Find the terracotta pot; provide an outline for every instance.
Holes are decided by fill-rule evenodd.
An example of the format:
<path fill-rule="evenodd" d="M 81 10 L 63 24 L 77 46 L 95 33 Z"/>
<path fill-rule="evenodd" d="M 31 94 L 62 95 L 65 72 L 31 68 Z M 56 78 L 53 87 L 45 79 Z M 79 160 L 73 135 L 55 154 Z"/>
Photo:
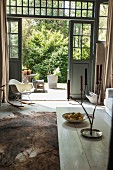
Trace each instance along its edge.
<path fill-rule="evenodd" d="M 27 75 L 27 70 L 23 70 L 23 75 Z"/>
<path fill-rule="evenodd" d="M 31 69 L 27 70 L 27 75 L 30 75 L 31 74 L 31 70 L 29 70 Z"/>

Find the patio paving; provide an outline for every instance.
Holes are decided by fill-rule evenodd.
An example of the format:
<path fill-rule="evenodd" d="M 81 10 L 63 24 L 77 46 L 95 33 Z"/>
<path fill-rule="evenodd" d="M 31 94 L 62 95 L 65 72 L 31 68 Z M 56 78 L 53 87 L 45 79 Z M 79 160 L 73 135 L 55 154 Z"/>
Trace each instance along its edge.
<path fill-rule="evenodd" d="M 33 93 L 30 94 L 30 96 L 31 100 L 36 101 L 59 101 L 57 100 L 62 101 L 66 101 L 67 99 L 67 84 L 65 83 L 57 83 L 57 88 L 55 89 L 49 89 L 48 87 L 48 83 L 45 83 L 45 91 L 44 93 L 42 89 L 40 89 L 38 90 Z M 29 98 L 25 95 L 23 95 L 22 98 L 23 100 L 27 100 Z"/>

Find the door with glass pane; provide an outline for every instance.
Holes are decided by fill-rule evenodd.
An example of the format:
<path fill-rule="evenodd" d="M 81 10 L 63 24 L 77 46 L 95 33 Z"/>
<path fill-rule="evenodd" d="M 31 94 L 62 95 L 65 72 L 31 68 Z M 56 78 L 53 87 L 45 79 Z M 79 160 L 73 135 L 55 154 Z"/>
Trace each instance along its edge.
<path fill-rule="evenodd" d="M 16 79 L 20 81 L 21 79 L 21 66 L 22 68 L 21 63 L 22 63 L 21 58 L 22 45 L 21 44 L 21 19 L 8 19 L 8 43 L 9 65 L 9 76 L 10 80 L 12 78 Z"/>
<path fill-rule="evenodd" d="M 88 86 L 87 87 L 87 91 L 90 90 L 91 91 L 93 79 L 92 81 L 88 81 L 90 80 L 94 77 L 90 76 L 92 75 L 93 65 L 93 27 L 93 23 L 88 21 L 86 22 L 84 21 L 80 22 L 70 21 L 70 31 L 69 50 L 69 70 L 70 88 L 71 96 L 76 98 L 80 98 L 80 96 L 81 90 L 80 92 L 81 86 L 81 75 L 83 78 L 83 87 L 84 89 L 85 79 L 85 68 L 87 71 L 87 82 Z"/>
<path fill-rule="evenodd" d="M 9 79 L 15 79 L 21 81 L 22 77 L 22 56 L 21 58 L 22 50 L 22 38 L 21 31 L 22 33 L 21 24 L 21 19 L 8 19 L 7 25 L 8 35 L 8 46 L 9 62 Z M 11 91 L 10 94 L 11 96 Z"/>

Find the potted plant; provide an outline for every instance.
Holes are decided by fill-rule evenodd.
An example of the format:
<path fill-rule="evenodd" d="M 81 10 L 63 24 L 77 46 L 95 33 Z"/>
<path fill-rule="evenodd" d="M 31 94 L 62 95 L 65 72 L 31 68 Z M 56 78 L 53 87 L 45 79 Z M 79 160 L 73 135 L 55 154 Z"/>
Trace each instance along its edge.
<path fill-rule="evenodd" d="M 33 84 L 36 89 L 36 83 L 38 79 L 39 81 L 40 74 L 38 73 L 37 72 L 33 79 Z"/>
<path fill-rule="evenodd" d="M 48 86 L 50 89 L 55 88 L 57 88 L 58 76 L 61 76 L 61 72 L 59 67 L 57 68 L 53 71 L 53 74 L 51 74 L 47 75 L 48 85 Z"/>

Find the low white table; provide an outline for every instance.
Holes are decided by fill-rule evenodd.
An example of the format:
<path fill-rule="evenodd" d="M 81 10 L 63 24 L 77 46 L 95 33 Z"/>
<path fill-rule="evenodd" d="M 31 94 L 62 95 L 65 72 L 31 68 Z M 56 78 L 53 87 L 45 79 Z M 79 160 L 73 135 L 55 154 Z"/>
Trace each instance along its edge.
<path fill-rule="evenodd" d="M 88 118 L 87 120 L 86 120 L 82 123 L 77 124 L 73 123 L 68 123 L 65 119 L 61 118 L 64 113 L 75 112 L 80 112 L 84 113 L 81 107 L 75 107 L 77 108 L 71 107 L 62 107 L 60 108 L 56 108 L 57 114 L 58 135 L 59 144 L 60 164 L 60 169 L 63 170 L 106 170 L 107 168 L 108 156 L 109 144 L 110 132 L 110 128 L 107 124 L 103 117 L 104 116 L 105 112 L 104 113 L 102 117 L 101 113 L 102 115 L 101 110 L 95 112 L 94 127 L 95 128 L 100 130 L 104 133 L 102 139 L 92 139 L 86 138 L 81 135 L 81 129 L 90 127 L 89 126 Z M 92 109 L 87 108 L 88 112 L 88 113 L 92 113 Z"/>

